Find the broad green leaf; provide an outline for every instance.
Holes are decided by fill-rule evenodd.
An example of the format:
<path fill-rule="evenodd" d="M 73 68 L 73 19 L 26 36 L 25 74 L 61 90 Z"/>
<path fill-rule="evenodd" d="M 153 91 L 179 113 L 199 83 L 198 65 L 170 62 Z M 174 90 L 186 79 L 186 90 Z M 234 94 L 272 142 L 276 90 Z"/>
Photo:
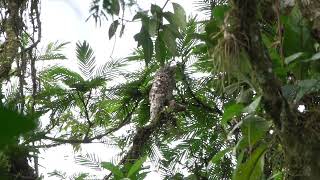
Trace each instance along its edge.
<path fill-rule="evenodd" d="M 148 31 L 151 37 L 155 36 L 157 32 L 158 26 L 158 24 L 156 20 L 154 19 L 150 19 L 150 20 L 148 24 Z"/>
<path fill-rule="evenodd" d="M 149 19 L 146 11 L 141 11 L 143 12 L 139 11 L 141 12 L 137 12 L 134 16 L 132 20 L 133 21 L 138 19 L 142 19 L 140 20 L 144 21 L 146 20 Z"/>
<path fill-rule="evenodd" d="M 19 135 L 20 135 L 27 132 L 32 130 L 32 129 L 36 128 L 36 123 L 35 118 L 28 116 L 22 115 L 15 111 L 5 107 L 1 106 L 0 107 L 0 149 L 5 145 L 9 143 L 13 143 L 18 139 Z"/>
<path fill-rule="evenodd" d="M 246 146 L 248 145 L 252 147 L 255 144 L 265 136 L 271 125 L 271 122 L 264 119 L 264 118 L 254 115 L 248 115 L 243 119 L 243 123 L 241 125 L 241 130 L 243 134 L 243 142 L 242 146 Z"/>
<path fill-rule="evenodd" d="M 259 105 L 261 100 L 261 96 L 258 97 L 248 106 L 243 109 L 243 112 L 249 113 L 253 113 L 257 108 Z"/>
<path fill-rule="evenodd" d="M 186 20 L 186 14 L 184 10 L 181 5 L 180 5 L 176 3 L 172 3 L 174 10 L 174 21 L 177 26 L 183 28 L 185 28 L 187 23 Z"/>
<path fill-rule="evenodd" d="M 111 39 L 115 34 L 115 33 L 117 30 L 119 23 L 119 22 L 120 21 L 116 20 L 114 21 L 113 21 L 109 28 L 109 39 Z"/>
<path fill-rule="evenodd" d="M 241 114 L 244 108 L 244 105 L 240 104 L 233 104 L 229 106 L 228 106 L 225 110 L 223 114 L 222 119 L 221 121 L 222 125 L 227 125 L 227 122 L 233 118 L 234 117 Z"/>
<path fill-rule="evenodd" d="M 151 38 L 147 30 L 143 27 L 142 27 L 141 31 L 137 34 L 134 37 L 137 42 L 138 40 L 138 47 L 141 46 L 142 46 L 144 55 L 144 57 L 146 65 L 148 65 L 151 60 L 153 52 L 153 43 Z"/>
<path fill-rule="evenodd" d="M 296 53 L 285 58 L 285 63 L 288 64 L 289 64 L 299 58 L 304 54 L 303 52 L 299 52 L 297 53 Z"/>
<path fill-rule="evenodd" d="M 264 158 L 265 153 L 267 149 L 267 145 L 263 144 L 261 144 L 261 145 L 254 150 L 254 151 L 249 157 L 247 161 L 237 166 L 232 179 L 235 180 L 257 180 L 261 179 L 263 174 Z"/>
<path fill-rule="evenodd" d="M 162 8 L 155 4 L 153 4 L 151 5 L 151 9 L 150 9 L 152 14 L 154 15 L 157 14 L 161 14 L 162 12 Z"/>
<path fill-rule="evenodd" d="M 163 32 L 160 32 L 156 39 L 155 44 L 155 54 L 157 62 L 158 62 L 162 65 L 164 65 L 166 57 L 167 52 L 166 49 L 165 44 L 163 40 Z"/>
<path fill-rule="evenodd" d="M 118 167 L 113 164 L 109 162 L 102 162 L 101 165 L 102 167 L 110 171 L 115 175 L 121 178 L 125 177 L 124 176 L 122 172 Z"/>
<path fill-rule="evenodd" d="M 225 5 L 217 5 L 219 6 L 215 6 L 213 10 L 213 16 L 214 20 L 218 23 L 216 24 L 222 25 L 224 22 L 224 18 L 226 13 L 230 8 L 229 6 Z"/>
<path fill-rule="evenodd" d="M 244 90 L 244 88 L 241 88 L 241 90 L 237 98 L 236 97 L 236 102 L 238 103 L 247 104 L 251 102 L 252 100 L 253 93 L 252 89 L 248 89 Z M 234 83 L 238 86 L 236 86 L 236 90 L 237 90 L 239 86 L 238 83 Z M 231 90 L 233 89 L 229 89 L 227 90 Z M 228 87 L 230 88 L 229 85 Z"/>
<path fill-rule="evenodd" d="M 319 52 L 315 54 L 310 58 L 303 61 L 304 62 L 315 61 L 320 59 L 320 52 Z"/>
<path fill-rule="evenodd" d="M 174 56 L 175 56 L 177 52 L 176 43 L 176 38 L 173 34 L 168 27 L 169 26 L 165 26 L 163 32 L 163 40 L 168 49 L 169 52 Z"/>
<path fill-rule="evenodd" d="M 314 79 L 306 79 L 308 80 L 303 80 L 299 81 L 298 86 L 299 88 L 295 101 L 299 101 L 304 95 L 311 92 L 318 91 L 320 88 L 320 80 Z"/>
<path fill-rule="evenodd" d="M 289 56 L 298 52 L 312 52 L 313 50 L 313 45 L 315 42 L 313 38 L 312 37 L 310 28 L 308 28 L 308 24 L 304 19 L 298 6 L 294 6 L 289 15 L 285 15 L 281 16 L 281 20 L 283 23 L 285 31 L 284 36 L 283 43 L 283 47 L 285 50 L 285 56 Z"/>
<path fill-rule="evenodd" d="M 174 13 L 170 12 L 164 12 L 163 15 L 164 18 L 171 24 L 175 25 L 177 28 L 177 26 L 174 22 Z"/>
<path fill-rule="evenodd" d="M 221 151 L 220 151 L 214 155 L 214 156 L 211 160 L 212 163 L 218 163 L 221 159 L 221 158 L 225 156 L 225 154 L 231 151 L 232 149 L 233 148 L 229 147 L 225 149 Z"/>
<path fill-rule="evenodd" d="M 144 162 L 146 161 L 147 157 L 144 157 L 140 159 L 135 162 L 131 167 L 128 173 L 127 177 L 131 177 L 133 175 L 138 171 L 140 170 Z"/>

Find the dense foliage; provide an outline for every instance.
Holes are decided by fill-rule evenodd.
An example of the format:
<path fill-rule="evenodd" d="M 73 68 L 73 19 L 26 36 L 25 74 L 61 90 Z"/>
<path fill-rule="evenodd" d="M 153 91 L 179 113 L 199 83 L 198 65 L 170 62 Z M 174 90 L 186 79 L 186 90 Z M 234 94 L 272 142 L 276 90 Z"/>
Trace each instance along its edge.
<path fill-rule="evenodd" d="M 60 52 L 68 43 L 53 42 L 48 44 L 44 53 L 36 50 L 41 37 L 40 4 L 39 0 L 22 0 L 18 1 L 0 0 L 0 79 L 2 84 L 0 98 L 0 179 L 33 179 L 42 178 L 38 171 L 38 154 L 40 148 L 48 148 L 65 144 L 72 144 L 75 152 L 79 150 L 82 144 L 98 142 L 115 145 L 122 152 L 108 162 L 101 162 L 98 154 L 91 153 L 77 156 L 75 161 L 90 168 L 109 170 L 104 179 L 144 179 L 149 172 L 145 162 L 152 163 L 157 169 L 160 176 L 164 179 L 232 179 L 239 180 L 278 179 L 320 179 L 319 139 L 320 135 L 319 91 L 320 27 L 320 3 L 315 0 L 304 1 L 278 0 L 216 0 L 195 2 L 199 12 L 206 18 L 187 17 L 182 5 L 167 0 L 162 7 L 153 3 L 148 11 L 142 11 L 134 1 L 118 0 L 94 0 L 91 5 L 89 20 L 93 18 L 98 25 L 102 21 L 112 21 L 108 31 L 110 39 L 126 32 L 126 23 L 140 23 L 141 30 L 133 37 L 138 45 L 136 51 L 122 59 L 111 59 L 98 66 L 93 49 L 86 41 L 76 43 L 75 52 L 79 71 L 72 71 L 67 67 L 56 65 L 47 67 L 42 71 L 36 71 L 37 61 L 62 61 L 67 58 Z M 174 84 L 173 94 L 166 96 L 170 101 L 155 117 L 150 118 L 150 90 L 161 72 L 169 66 L 174 67 L 174 76 L 169 76 Z M 84 174 L 76 175 L 72 179 L 88 179 L 95 174 Z M 125 70 L 131 65 L 138 65 L 144 67 L 133 72 Z M 49 174 L 64 179 L 68 178 L 61 172 L 56 171 Z M 132 20 L 126 19 L 128 13 L 136 12 Z M 172 6 L 172 11 L 166 10 L 168 6 Z M 33 165 L 27 160 L 33 158 Z"/>

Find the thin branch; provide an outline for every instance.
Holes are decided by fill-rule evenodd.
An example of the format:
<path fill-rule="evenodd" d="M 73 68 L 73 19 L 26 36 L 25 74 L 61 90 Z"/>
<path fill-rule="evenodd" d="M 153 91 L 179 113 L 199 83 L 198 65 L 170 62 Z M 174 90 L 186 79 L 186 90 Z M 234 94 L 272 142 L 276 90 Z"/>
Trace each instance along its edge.
<path fill-rule="evenodd" d="M 94 140 L 98 140 L 120 129 L 125 125 L 129 123 L 132 116 L 139 104 L 139 100 L 138 102 L 137 100 L 134 106 L 121 123 L 117 126 L 108 130 L 108 131 L 104 133 L 90 138 L 78 139 L 67 139 L 50 137 L 45 135 L 32 140 L 33 141 L 44 139 L 50 140 L 54 142 L 58 142 L 59 143 L 54 145 L 57 146 L 63 144 L 72 144 L 89 143 L 93 143 Z M 30 140 L 29 142 L 31 142 Z"/>
<path fill-rule="evenodd" d="M 223 115 L 223 113 L 215 104 L 213 108 L 208 105 L 200 100 L 195 94 L 192 90 L 190 83 L 188 81 L 187 77 L 183 71 L 182 75 L 183 73 L 183 81 L 185 84 L 188 92 L 196 102 L 196 103 L 210 112 L 215 113 L 216 113 L 221 116 Z"/>

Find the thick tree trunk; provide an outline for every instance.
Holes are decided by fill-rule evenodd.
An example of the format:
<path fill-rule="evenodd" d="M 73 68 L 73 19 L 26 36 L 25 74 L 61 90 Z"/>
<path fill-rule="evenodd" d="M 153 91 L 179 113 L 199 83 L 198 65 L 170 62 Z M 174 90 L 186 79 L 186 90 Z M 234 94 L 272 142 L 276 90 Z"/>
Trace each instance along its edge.
<path fill-rule="evenodd" d="M 4 31 L 6 34 L 6 40 L 3 45 L 4 45 L 2 52 L 0 50 L 0 79 L 7 78 L 8 78 L 10 70 L 11 70 L 11 65 L 13 62 L 15 57 L 17 56 L 20 44 L 19 43 L 18 35 L 20 30 L 22 29 L 19 29 L 21 22 L 22 24 L 21 19 L 19 13 L 19 4 L 15 1 L 11 1 L 7 2 L 7 12 L 9 13 L 8 18 L 4 24 L 3 27 Z"/>
<path fill-rule="evenodd" d="M 312 23 L 312 31 L 315 38 L 320 42 L 320 1 L 318 0 L 296 0 L 299 6 L 303 16 Z"/>
<path fill-rule="evenodd" d="M 259 4 L 259 0 L 233 0 L 233 7 L 229 15 L 233 17 L 233 22 L 230 22 L 231 26 L 236 27 L 232 33 L 234 34 L 236 38 L 242 42 L 244 48 L 248 55 L 259 84 L 262 90 L 265 110 L 273 120 L 281 139 L 281 143 L 284 150 L 285 160 L 285 167 L 286 179 L 316 180 L 320 178 L 320 149 L 319 136 L 320 132 L 317 123 L 313 119 L 317 119 L 318 115 L 311 114 L 307 117 L 303 116 L 298 116 L 299 114 L 287 101 L 282 95 L 281 90 L 281 83 L 273 71 L 271 59 L 266 48 L 263 44 L 257 17 Z"/>

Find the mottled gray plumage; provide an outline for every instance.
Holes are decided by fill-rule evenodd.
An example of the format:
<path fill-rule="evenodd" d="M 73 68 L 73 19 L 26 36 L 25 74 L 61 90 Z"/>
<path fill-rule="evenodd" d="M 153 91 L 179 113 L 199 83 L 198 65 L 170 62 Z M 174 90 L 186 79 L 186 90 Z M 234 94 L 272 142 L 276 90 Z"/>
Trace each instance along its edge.
<path fill-rule="evenodd" d="M 175 71 L 176 66 L 166 66 L 162 68 L 156 73 L 149 95 L 150 107 L 150 121 L 151 123 L 169 102 L 173 98 L 172 96 L 173 90 L 175 86 L 175 81 L 174 77 Z"/>

